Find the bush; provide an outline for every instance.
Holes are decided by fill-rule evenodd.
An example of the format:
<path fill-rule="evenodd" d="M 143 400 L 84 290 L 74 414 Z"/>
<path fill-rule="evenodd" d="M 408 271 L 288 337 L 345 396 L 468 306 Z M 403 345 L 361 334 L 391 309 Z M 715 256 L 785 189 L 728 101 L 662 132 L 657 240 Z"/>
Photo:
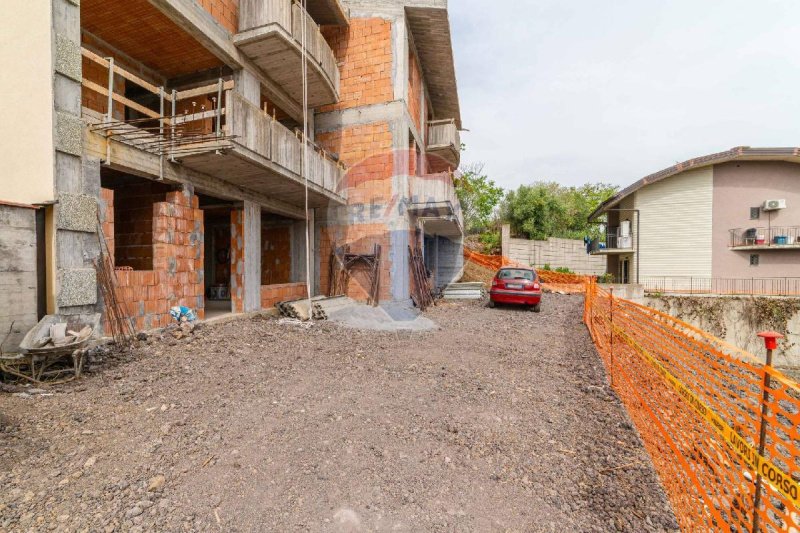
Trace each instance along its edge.
<path fill-rule="evenodd" d="M 482 253 L 489 255 L 498 255 L 501 251 L 501 234 L 498 232 L 489 231 L 481 234 L 478 239 L 482 247 Z"/>

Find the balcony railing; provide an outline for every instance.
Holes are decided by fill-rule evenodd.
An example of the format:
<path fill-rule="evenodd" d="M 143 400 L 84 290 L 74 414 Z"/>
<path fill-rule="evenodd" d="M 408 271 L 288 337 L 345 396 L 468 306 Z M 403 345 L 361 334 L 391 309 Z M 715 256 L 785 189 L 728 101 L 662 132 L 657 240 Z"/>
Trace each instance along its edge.
<path fill-rule="evenodd" d="M 456 169 L 460 162 L 460 157 L 461 145 L 460 134 L 454 120 L 441 120 L 428 122 L 428 127 L 427 150 L 429 154 L 436 155 L 440 157 L 449 165 L 450 169 Z M 441 166 L 434 162 L 433 167 Z"/>
<path fill-rule="evenodd" d="M 229 90 L 226 94 L 228 131 L 234 143 L 248 150 L 299 178 L 302 170 L 303 150 L 302 132 L 295 133 L 235 92 Z M 327 153 L 319 149 L 309 141 L 309 165 L 307 176 L 310 183 L 340 196 L 344 196 L 344 169 L 340 164 L 329 157 Z"/>
<path fill-rule="evenodd" d="M 457 196 L 452 173 L 448 172 L 410 177 L 410 203 L 414 209 L 425 216 L 436 214 L 442 216 L 450 216 L 463 229 L 463 216 L 461 206 Z"/>
<path fill-rule="evenodd" d="M 309 59 L 309 107 L 314 107 L 338 101 L 340 74 L 335 56 L 312 17 L 297 3 L 290 0 L 240 0 L 240 31 L 234 39 L 235 44 L 252 60 L 280 85 L 297 101 L 302 101 L 302 60 L 301 45 L 304 26 L 306 33 L 306 48 Z"/>
<path fill-rule="evenodd" d="M 208 85 L 183 91 L 170 91 L 155 86 L 89 51 L 84 49 L 84 56 L 114 72 L 105 87 L 84 79 L 84 88 L 103 96 L 105 113 L 85 109 L 84 114 L 91 130 L 106 137 L 106 163 L 111 164 L 111 141 L 116 141 L 160 157 L 162 172 L 167 161 L 255 190 L 263 192 L 294 205 L 302 205 L 305 182 L 302 175 L 303 155 L 302 133 L 293 132 L 235 91 L 233 81 L 220 79 Z M 343 185 L 345 168 L 308 140 L 308 177 L 311 207 L 326 205 L 329 200 L 344 202 L 346 195 Z M 146 90 L 157 98 L 147 98 L 148 106 L 120 95 L 120 84 L 113 83 L 117 76 Z"/>
<path fill-rule="evenodd" d="M 730 247 L 742 249 L 793 249 L 800 248 L 800 226 L 791 226 L 787 227 L 751 228 L 743 229 L 739 228 L 730 230 Z"/>
<path fill-rule="evenodd" d="M 609 228 L 604 238 L 596 238 L 591 241 L 589 249 L 590 253 L 600 254 L 603 253 L 629 251 L 633 249 L 633 235 L 630 231 L 624 232 L 619 228 Z"/>
<path fill-rule="evenodd" d="M 796 296 L 800 295 L 800 277 L 748 278 L 722 278 L 679 276 L 649 276 L 640 278 L 639 283 L 647 293 L 734 295 Z"/>

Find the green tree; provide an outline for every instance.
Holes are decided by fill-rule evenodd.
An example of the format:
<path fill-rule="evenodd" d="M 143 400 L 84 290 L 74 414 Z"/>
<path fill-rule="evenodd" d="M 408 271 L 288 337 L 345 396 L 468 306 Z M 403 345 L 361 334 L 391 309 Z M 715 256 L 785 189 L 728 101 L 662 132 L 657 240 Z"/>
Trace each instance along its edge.
<path fill-rule="evenodd" d="M 470 234 L 479 233 L 487 229 L 491 223 L 497 207 L 502 199 L 504 194 L 503 189 L 495 184 L 484 172 L 483 164 L 474 164 L 463 170 L 461 175 L 456 181 L 456 191 L 462 210 L 466 232 Z"/>
<path fill-rule="evenodd" d="M 575 239 L 581 239 L 585 236 L 595 236 L 599 233 L 597 225 L 588 223 L 588 216 L 602 201 L 616 193 L 618 189 L 616 186 L 604 183 L 588 184 L 578 187 L 565 187 L 553 182 L 538 181 L 530 185 L 520 186 L 517 190 L 509 192 L 501 208 L 501 216 L 503 221 L 511 225 L 513 233 L 532 239 L 545 239 L 549 237 L 557 237 Z"/>

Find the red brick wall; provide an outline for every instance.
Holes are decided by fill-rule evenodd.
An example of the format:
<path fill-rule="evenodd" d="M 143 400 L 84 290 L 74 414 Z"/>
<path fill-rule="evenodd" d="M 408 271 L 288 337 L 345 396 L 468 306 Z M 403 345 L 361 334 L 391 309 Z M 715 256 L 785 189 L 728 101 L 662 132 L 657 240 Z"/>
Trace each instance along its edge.
<path fill-rule="evenodd" d="M 291 278 L 291 236 L 289 227 L 270 227 L 262 226 L 262 234 L 261 285 L 288 284 Z"/>
<path fill-rule="evenodd" d="M 244 312 L 244 277 L 245 255 L 244 226 L 244 211 L 241 209 L 235 209 L 231 211 L 231 244 L 230 249 L 231 271 L 231 291 L 232 308 L 233 312 L 238 313 Z"/>
<path fill-rule="evenodd" d="M 117 270 L 121 299 L 135 320 L 137 331 L 166 326 L 172 321 L 168 311 L 172 306 L 182 305 L 194 309 L 200 318 L 204 318 L 203 247 L 204 232 L 203 213 L 198 207 L 197 196 L 190 197 L 182 191 L 166 193 L 166 200 L 152 205 L 153 249 L 153 269 L 140 271 Z"/>
<path fill-rule="evenodd" d="M 340 159 L 349 167 L 345 179 L 348 191 L 348 204 L 353 205 L 363 205 L 366 212 L 372 204 L 380 204 L 384 210 L 396 207 L 393 196 L 394 154 L 392 147 L 392 136 L 388 123 L 376 123 L 367 125 L 356 126 L 337 131 L 317 134 L 317 142 L 327 150 L 339 153 Z M 354 253 L 371 253 L 375 243 L 383 246 L 380 299 L 390 299 L 390 286 L 389 233 L 385 223 L 356 223 L 345 226 L 331 226 L 322 230 L 320 245 L 320 290 L 327 294 L 329 290 L 330 259 L 333 245 L 350 244 Z M 348 295 L 362 301 L 367 299 L 368 284 L 365 276 L 361 273 L 355 275 L 348 288 Z"/>
<path fill-rule="evenodd" d="M 375 201 L 387 202 L 392 198 L 392 177 L 394 173 L 394 155 L 392 151 L 392 135 L 387 122 L 377 123 L 347 128 L 332 132 L 318 133 L 316 139 L 317 143 L 328 151 L 338 153 L 341 161 L 349 167 L 345 179 L 348 192 L 348 203 L 353 204 L 369 203 Z"/>
<path fill-rule="evenodd" d="M 346 243 L 350 244 L 352 253 L 372 253 L 374 244 L 380 244 L 382 248 L 380 278 L 380 300 L 387 300 L 391 298 L 390 283 L 390 275 L 391 261 L 389 260 L 390 238 L 386 224 L 374 223 L 376 224 L 355 224 L 343 226 L 331 226 L 322 228 L 320 243 L 320 291 L 324 294 L 328 294 L 330 290 L 330 264 L 334 245 L 339 246 Z M 365 271 L 357 270 L 352 277 L 348 286 L 347 295 L 354 299 L 361 301 L 367 301 L 369 286 Z"/>
<path fill-rule="evenodd" d="M 282 301 L 298 299 L 306 297 L 306 283 L 286 283 L 284 284 L 263 285 L 261 288 L 261 308 L 266 309 L 274 307 L 277 303 Z"/>
<path fill-rule="evenodd" d="M 82 56 L 82 75 L 83 79 L 93 82 L 104 88 L 108 88 L 108 68 Z M 84 87 L 81 92 L 82 106 L 102 114 L 106 114 L 108 100 L 106 96 Z M 94 39 L 84 34 L 82 38 L 82 44 L 87 45 L 91 49 L 98 52 L 104 57 L 115 55 Z M 116 94 L 125 95 L 125 80 L 117 75 L 114 82 Z M 120 120 L 124 119 L 124 106 L 120 103 L 114 102 L 114 117 Z M 133 71 L 128 65 L 120 64 L 120 66 Z"/>
<path fill-rule="evenodd" d="M 322 107 L 320 111 L 325 112 L 390 101 L 394 100 L 392 81 L 392 69 L 391 22 L 377 18 L 369 19 L 352 19 L 348 27 L 328 26 L 322 27 L 322 32 L 333 51 L 341 70 L 340 95 L 340 103 Z"/>
<path fill-rule="evenodd" d="M 408 109 L 414 123 L 418 131 L 422 134 L 421 125 L 421 100 L 423 88 L 422 74 L 415 55 L 411 51 L 409 54 L 409 85 L 408 90 L 409 96 Z"/>
<path fill-rule="evenodd" d="M 208 12 L 225 28 L 232 33 L 236 33 L 238 29 L 239 0 L 195 0 Z"/>
<path fill-rule="evenodd" d="M 144 180 L 134 185 L 125 185 L 124 194 L 120 193 L 115 194 L 114 207 L 115 265 L 119 267 L 129 267 L 135 270 L 152 270 L 154 262 L 154 208 L 157 203 L 164 201 L 166 192 L 163 185 Z"/>

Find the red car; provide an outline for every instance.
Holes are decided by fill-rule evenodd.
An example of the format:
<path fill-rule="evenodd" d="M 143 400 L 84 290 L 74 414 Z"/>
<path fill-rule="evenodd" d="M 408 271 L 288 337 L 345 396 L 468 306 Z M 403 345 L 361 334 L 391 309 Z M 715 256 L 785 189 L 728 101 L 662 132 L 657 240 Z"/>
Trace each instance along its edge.
<path fill-rule="evenodd" d="M 542 290 L 538 275 L 535 270 L 528 268 L 504 267 L 497 272 L 491 283 L 489 307 L 494 307 L 496 303 L 517 304 L 530 306 L 534 312 L 540 312 L 541 305 Z"/>

